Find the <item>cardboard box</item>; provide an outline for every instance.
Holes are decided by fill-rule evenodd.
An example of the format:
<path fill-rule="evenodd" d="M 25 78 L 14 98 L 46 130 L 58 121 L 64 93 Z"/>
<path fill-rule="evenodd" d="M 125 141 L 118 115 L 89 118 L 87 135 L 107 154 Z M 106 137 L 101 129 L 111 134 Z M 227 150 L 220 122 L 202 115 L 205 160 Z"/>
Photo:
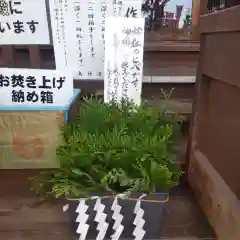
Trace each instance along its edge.
<path fill-rule="evenodd" d="M 81 90 L 74 89 L 74 95 L 70 102 L 66 106 L 60 107 L 18 107 L 12 108 L 0 107 L 0 169 L 21 169 L 44 168 L 54 168 L 58 167 L 58 163 L 56 160 L 56 149 L 59 143 L 60 126 L 67 121 L 68 113 L 69 108 L 75 101 Z"/>

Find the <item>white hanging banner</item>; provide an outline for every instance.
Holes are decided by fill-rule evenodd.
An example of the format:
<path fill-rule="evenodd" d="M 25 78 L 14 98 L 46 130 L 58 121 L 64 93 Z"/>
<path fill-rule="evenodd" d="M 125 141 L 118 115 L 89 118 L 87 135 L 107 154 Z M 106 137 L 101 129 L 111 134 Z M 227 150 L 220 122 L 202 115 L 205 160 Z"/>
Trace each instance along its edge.
<path fill-rule="evenodd" d="M 46 8 L 45 0 L 39 0 L 35 1 L 31 0 L 18 0 L 12 1 L 4 0 L 0 0 L 0 45 L 20 45 L 43 44 L 50 44 L 50 40 Z"/>
<path fill-rule="evenodd" d="M 0 68 L 0 105 L 3 106 L 63 106 L 68 104 L 73 95 L 73 80 L 71 72 L 56 70 L 48 70 L 34 69 Z"/>
<path fill-rule="evenodd" d="M 122 100 L 122 98 L 132 101 L 136 104 L 139 105 L 141 101 L 142 84 L 143 58 L 144 34 L 144 25 L 145 21 L 144 18 L 137 18 L 107 17 L 106 22 L 105 43 L 107 47 L 105 50 L 104 79 L 104 101 L 108 102 L 113 100 L 118 102 Z"/>
<path fill-rule="evenodd" d="M 71 44 L 74 44 L 75 36 L 73 33 L 75 29 L 74 11 L 73 6 L 73 1 L 63 0 L 50 0 L 49 3 L 50 15 L 51 19 L 52 35 L 54 50 L 56 69 L 60 69 L 64 68 L 69 67 L 73 68 L 75 61 L 73 62 L 71 57 L 72 53 L 70 52 L 71 48 Z"/>
<path fill-rule="evenodd" d="M 104 79 L 104 48 L 105 18 L 108 16 L 114 16 L 141 17 L 141 12 L 142 0 L 76 0 L 72 1 L 62 0 L 50 0 L 50 7 L 52 27 L 56 64 L 56 68 L 60 68 L 63 66 L 70 66 L 73 72 L 74 79 Z"/>

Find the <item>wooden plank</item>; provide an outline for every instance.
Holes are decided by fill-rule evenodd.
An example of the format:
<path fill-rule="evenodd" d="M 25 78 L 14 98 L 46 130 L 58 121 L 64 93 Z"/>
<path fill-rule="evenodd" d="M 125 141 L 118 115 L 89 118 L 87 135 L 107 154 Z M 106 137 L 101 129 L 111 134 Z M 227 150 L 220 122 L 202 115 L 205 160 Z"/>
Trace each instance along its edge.
<path fill-rule="evenodd" d="M 33 46 L 29 45 L 29 50 L 30 66 L 31 68 L 40 69 L 41 67 L 41 54 L 39 46 Z"/>
<path fill-rule="evenodd" d="M 146 41 L 145 45 L 144 46 L 144 51 L 158 51 L 183 52 L 199 52 L 200 50 L 200 45 L 198 41 Z"/>
<path fill-rule="evenodd" d="M 187 51 L 193 51 L 193 52 L 197 51 L 197 53 L 200 49 L 200 46 L 199 41 L 181 40 L 174 40 L 176 41 L 166 40 L 160 41 L 148 40 L 150 41 L 145 41 L 144 50 L 147 51 L 178 51 L 182 52 Z M 46 50 L 52 50 L 52 47 L 49 45 L 39 45 L 40 51 L 41 49 Z M 26 49 L 31 46 L 30 45 L 28 46 L 21 45 L 16 45 L 15 48 L 18 49 Z"/>
<path fill-rule="evenodd" d="M 39 206 L 35 207 L 34 204 L 37 199 L 35 198 L 0 198 L 0 231 L 17 231 L 36 230 L 40 230 L 43 228 L 47 228 L 50 224 L 49 229 L 52 223 L 61 225 L 69 223 L 69 214 L 62 212 L 62 205 L 54 205 L 46 204 Z"/>
<path fill-rule="evenodd" d="M 209 12 L 207 7 L 208 3 L 208 0 L 199 0 L 200 2 L 200 15 L 207 14 Z"/>
<path fill-rule="evenodd" d="M 240 5 L 237 6 L 229 8 L 219 11 L 207 14 L 205 14 L 200 17 L 200 21 L 199 25 L 200 33 L 210 33 L 217 32 L 236 31 L 240 31 Z"/>
<path fill-rule="evenodd" d="M 190 166 L 188 174 L 189 183 L 193 188 L 200 204 L 206 215 L 217 236 L 217 240 L 240 240 L 240 208 L 239 201 L 234 193 L 230 189 L 224 181 L 220 175 L 209 162 L 209 160 L 195 147 L 196 143 L 194 141 L 191 155 L 191 159 Z"/>
<path fill-rule="evenodd" d="M 13 46 L 9 45 L 2 45 L 1 48 L 1 66 L 6 67 L 14 67 L 14 50 Z"/>
<path fill-rule="evenodd" d="M 204 38 L 205 46 L 203 50 L 204 51 L 203 58 L 202 63 L 203 61 L 203 66 L 202 73 L 214 79 L 219 80 L 232 85 L 240 87 L 239 74 L 239 63 L 240 49 L 239 45 L 240 41 L 240 31 L 238 32 L 227 32 L 223 34 L 219 34 L 215 33 L 209 35 L 205 35 Z M 239 17 L 240 15 L 240 7 L 239 9 Z M 224 42 L 224 47 L 222 46 Z M 240 24 L 240 17 L 239 22 Z"/>

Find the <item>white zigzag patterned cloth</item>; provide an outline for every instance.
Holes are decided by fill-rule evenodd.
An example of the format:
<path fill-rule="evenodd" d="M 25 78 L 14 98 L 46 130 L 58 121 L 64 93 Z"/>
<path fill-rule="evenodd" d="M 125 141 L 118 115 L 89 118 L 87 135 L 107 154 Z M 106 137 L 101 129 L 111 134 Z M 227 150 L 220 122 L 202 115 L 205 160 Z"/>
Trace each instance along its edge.
<path fill-rule="evenodd" d="M 88 208 L 88 207 L 85 203 L 86 200 L 85 199 L 81 200 L 80 198 L 79 203 L 79 204 L 76 210 L 76 211 L 78 214 L 76 221 L 77 222 L 79 223 L 78 227 L 76 232 L 80 235 L 79 240 L 85 240 L 86 238 L 86 237 L 89 227 L 88 223 L 87 225 L 86 223 L 89 217 L 89 216 L 86 212 Z"/>
<path fill-rule="evenodd" d="M 123 219 L 123 215 L 120 213 L 122 207 L 118 204 L 118 198 L 116 197 L 115 196 L 111 209 L 113 211 L 113 215 L 112 217 L 115 221 L 113 227 L 114 233 L 111 237 L 112 240 L 118 240 L 120 237 L 123 231 L 124 227 L 121 223 Z"/>
<path fill-rule="evenodd" d="M 101 203 L 101 199 L 99 197 L 96 201 L 94 208 L 94 211 L 96 211 L 96 215 L 94 220 L 98 223 L 97 228 L 97 229 L 99 232 L 97 236 L 96 240 L 103 240 L 105 236 L 109 225 L 106 221 L 107 215 L 104 213 L 105 205 Z"/>
<path fill-rule="evenodd" d="M 94 221 L 98 223 L 97 228 L 99 232 L 97 236 L 96 240 L 104 240 L 109 225 L 106 221 L 107 216 L 104 212 L 105 206 L 101 201 L 101 197 L 97 196 L 94 196 L 89 198 L 83 198 L 79 199 L 79 203 L 76 210 L 78 214 L 76 221 L 79 223 L 76 233 L 80 234 L 79 240 L 85 240 L 88 232 L 89 227 L 86 223 L 89 217 L 89 216 L 86 212 L 89 206 L 86 204 L 86 200 L 91 200 L 96 199 L 96 202 L 94 206 L 94 211 L 96 211 L 96 215 Z M 115 221 L 113 227 L 114 233 L 111 237 L 112 240 L 118 240 L 122 234 L 124 227 L 122 223 L 124 216 L 120 213 L 122 208 L 118 203 L 119 198 L 123 199 L 128 196 L 124 194 L 120 194 L 115 196 L 111 209 L 114 212 L 112 217 Z M 143 228 L 145 221 L 143 218 L 144 214 L 144 210 L 141 207 L 141 199 L 147 196 L 146 194 L 142 194 L 137 200 L 134 210 L 135 218 L 133 224 L 136 226 L 133 232 L 133 236 L 135 237 L 135 240 L 142 240 L 146 232 Z M 63 212 L 67 211 L 69 207 L 68 205 L 63 205 Z"/>
<path fill-rule="evenodd" d="M 145 197 L 147 195 L 145 194 L 144 194 L 140 196 L 140 197 L 137 201 L 134 209 L 134 213 L 136 214 L 133 224 L 136 226 L 133 232 L 133 236 L 135 237 L 135 240 L 142 240 L 146 232 L 143 228 L 144 224 L 145 224 L 145 220 L 143 218 L 144 214 L 144 210 L 141 207 L 141 199 Z"/>

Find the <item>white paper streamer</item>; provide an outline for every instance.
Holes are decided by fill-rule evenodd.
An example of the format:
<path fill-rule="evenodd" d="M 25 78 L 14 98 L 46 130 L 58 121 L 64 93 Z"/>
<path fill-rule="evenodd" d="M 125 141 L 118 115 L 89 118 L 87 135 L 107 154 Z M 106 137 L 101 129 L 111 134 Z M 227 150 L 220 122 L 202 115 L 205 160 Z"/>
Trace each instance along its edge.
<path fill-rule="evenodd" d="M 103 240 L 106 234 L 108 227 L 109 224 L 106 221 L 107 215 L 104 213 L 105 205 L 101 203 L 101 199 L 99 198 L 98 198 L 94 207 L 94 211 L 96 211 L 96 215 L 94 221 L 98 222 L 97 229 L 99 232 L 97 236 L 96 240 Z"/>
<path fill-rule="evenodd" d="M 85 199 L 81 200 L 80 198 L 79 203 L 79 204 L 76 210 L 76 211 L 78 214 L 76 221 L 77 222 L 79 223 L 78 227 L 76 232 L 80 235 L 79 240 L 85 240 L 86 238 L 89 227 L 88 223 L 87 225 L 86 223 L 88 219 L 89 215 L 85 213 L 87 212 L 88 207 L 85 203 L 86 200 Z"/>
<path fill-rule="evenodd" d="M 145 197 L 146 195 L 147 194 L 142 194 L 137 201 L 134 210 L 134 214 L 135 212 L 136 216 L 133 223 L 136 226 L 133 232 L 133 236 L 135 237 L 135 240 L 142 240 L 146 232 L 143 228 L 144 224 L 145 224 L 145 220 L 143 218 L 144 214 L 144 210 L 141 207 L 141 199 Z"/>
<path fill-rule="evenodd" d="M 106 222 L 107 214 L 104 213 L 105 205 L 101 201 L 101 196 L 93 196 L 86 198 L 79 198 L 79 204 L 76 210 L 78 214 L 76 221 L 79 223 L 76 233 L 80 234 L 79 240 L 85 240 L 90 226 L 86 223 L 89 217 L 89 216 L 86 212 L 88 208 L 86 204 L 86 200 L 92 200 L 96 199 L 96 202 L 94 206 L 94 211 L 96 211 L 96 215 L 94 219 L 98 224 L 97 229 L 99 232 L 95 240 L 104 240 L 109 224 Z M 122 208 L 118 203 L 118 199 L 124 199 L 128 197 L 126 194 L 119 194 L 115 196 L 111 209 L 114 212 L 112 217 L 115 221 L 113 227 L 114 233 L 111 237 L 112 240 L 119 240 L 124 229 L 122 222 L 124 216 L 120 213 Z M 147 194 L 142 194 L 137 200 L 134 210 L 135 218 L 133 224 L 136 226 L 133 232 L 133 236 L 135 237 L 135 240 L 142 240 L 146 232 L 143 228 L 145 221 L 143 218 L 144 214 L 144 210 L 141 207 L 141 199 L 147 196 Z M 67 211 L 69 207 L 69 204 L 63 206 L 63 212 Z"/>
<path fill-rule="evenodd" d="M 66 212 L 69 208 L 69 204 L 67 204 L 63 206 L 63 212 Z"/>
<path fill-rule="evenodd" d="M 120 237 L 123 231 L 124 227 L 121 223 L 123 219 L 123 216 L 120 212 L 122 207 L 118 204 L 118 199 L 116 196 L 115 198 L 112 205 L 111 210 L 113 211 L 113 215 L 112 217 L 115 221 L 113 226 L 113 230 L 115 230 L 114 234 L 111 237 L 112 240 L 118 240 Z"/>

